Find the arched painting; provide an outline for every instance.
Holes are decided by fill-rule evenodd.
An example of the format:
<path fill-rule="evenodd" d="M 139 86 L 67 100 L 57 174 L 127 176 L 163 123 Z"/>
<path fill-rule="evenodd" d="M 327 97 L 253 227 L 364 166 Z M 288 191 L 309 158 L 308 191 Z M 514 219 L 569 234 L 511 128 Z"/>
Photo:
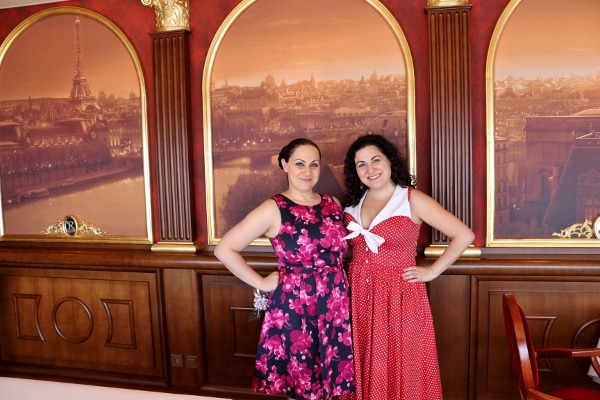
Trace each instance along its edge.
<path fill-rule="evenodd" d="M 342 172 L 343 159 L 348 146 L 357 136 L 371 132 L 381 133 L 394 141 L 407 158 L 414 172 L 414 96 L 412 59 L 404 36 L 396 21 L 379 1 L 347 0 L 342 5 L 336 0 L 257 0 L 241 2 L 219 29 L 209 50 L 204 75 L 205 134 L 209 244 L 216 244 L 222 235 L 261 202 L 285 188 L 285 175 L 277 166 L 277 156 L 281 148 L 293 138 L 306 137 L 316 142 L 322 150 L 322 171 L 317 190 L 344 198 L 344 189 Z M 254 244 L 265 245 L 268 241 L 258 239 Z"/>
<path fill-rule="evenodd" d="M 566 3 L 560 0 L 512 0 L 497 24 L 491 43 L 487 61 L 488 135 L 488 245 L 502 247 L 536 246 L 541 247 L 592 247 L 600 245 L 593 231 L 593 224 L 600 216 L 600 4 L 595 0 L 576 0 Z"/>
<path fill-rule="evenodd" d="M 2 210 L 2 239 L 48 239 L 53 240 L 151 242 L 145 87 L 140 63 L 129 41 L 119 29 L 104 17 L 89 10 L 73 7 L 59 7 L 45 10 L 26 19 L 5 39 L 0 48 L 0 171 Z"/>

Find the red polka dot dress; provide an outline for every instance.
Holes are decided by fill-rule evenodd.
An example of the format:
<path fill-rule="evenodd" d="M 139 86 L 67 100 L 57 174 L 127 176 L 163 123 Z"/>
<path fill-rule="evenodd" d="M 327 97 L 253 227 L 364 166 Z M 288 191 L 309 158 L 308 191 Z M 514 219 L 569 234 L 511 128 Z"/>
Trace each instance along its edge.
<path fill-rule="evenodd" d="M 351 312 L 355 367 L 356 393 L 340 397 L 344 400 L 443 400 L 433 322 L 425 283 L 408 283 L 401 276 L 402 269 L 415 265 L 416 247 L 420 226 L 410 219 L 410 189 L 398 186 L 393 196 L 372 223 L 370 229 L 363 228 L 360 219 L 360 210 L 364 197 L 357 206 L 345 208 L 344 219 L 351 234 L 347 236 L 352 247 L 352 259 L 349 265 L 349 278 L 351 290 Z"/>

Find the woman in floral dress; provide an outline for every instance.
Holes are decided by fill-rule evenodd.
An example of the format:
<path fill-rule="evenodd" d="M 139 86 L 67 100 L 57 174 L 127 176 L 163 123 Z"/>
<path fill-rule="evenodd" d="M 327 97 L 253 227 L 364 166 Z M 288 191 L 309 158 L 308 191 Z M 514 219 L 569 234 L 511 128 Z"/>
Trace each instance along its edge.
<path fill-rule="evenodd" d="M 381 135 L 367 135 L 358 138 L 348 149 L 344 167 L 348 206 L 344 209 L 344 218 L 348 229 L 352 255 L 349 265 L 349 278 L 352 289 L 351 308 L 356 377 L 356 392 L 341 399 L 388 400 L 443 400 L 434 329 L 425 283 L 434 279 L 444 271 L 460 256 L 473 240 L 474 234 L 469 228 L 430 197 L 413 188 L 413 178 L 394 145 Z M 416 266 L 416 249 L 420 228 L 423 222 L 439 230 L 452 240 L 443 253 L 428 267 Z"/>
<path fill-rule="evenodd" d="M 344 237 L 347 233 L 342 221 L 342 209 L 338 200 L 331 196 L 314 192 L 320 173 L 321 157 L 319 147 L 309 139 L 300 138 L 292 141 L 282 149 L 279 155 L 279 165 L 288 175 L 288 188 L 264 202 L 246 216 L 243 220 L 224 235 L 215 249 L 215 254 L 235 276 L 256 289 L 270 294 L 260 335 L 252 389 L 260 393 L 275 394 L 284 393 L 291 399 L 327 400 L 354 391 L 354 372 L 347 278 L 343 268 L 342 256 L 348 247 Z M 241 253 L 252 241 L 264 235 L 269 237 L 278 260 L 278 270 L 265 277 L 261 276 L 246 263 Z"/>

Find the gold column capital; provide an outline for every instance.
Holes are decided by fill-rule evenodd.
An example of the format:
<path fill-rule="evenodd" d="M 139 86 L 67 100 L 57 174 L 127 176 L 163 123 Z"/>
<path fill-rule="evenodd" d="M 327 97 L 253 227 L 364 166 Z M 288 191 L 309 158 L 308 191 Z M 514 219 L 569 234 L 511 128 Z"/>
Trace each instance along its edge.
<path fill-rule="evenodd" d="M 184 29 L 189 31 L 189 0 L 141 0 L 142 4 L 146 6 L 149 6 L 155 9 L 157 23 L 156 26 L 158 32 Z"/>
<path fill-rule="evenodd" d="M 468 0 L 427 0 L 427 7 L 448 7 L 464 5 L 468 4 Z"/>

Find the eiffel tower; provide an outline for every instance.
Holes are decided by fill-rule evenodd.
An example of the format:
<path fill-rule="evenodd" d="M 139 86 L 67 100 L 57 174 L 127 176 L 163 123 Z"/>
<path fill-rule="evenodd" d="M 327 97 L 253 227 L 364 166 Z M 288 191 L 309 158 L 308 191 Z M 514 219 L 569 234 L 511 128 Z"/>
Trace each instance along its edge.
<path fill-rule="evenodd" d="M 69 99 L 69 103 L 77 109 L 82 110 L 99 109 L 95 97 L 90 90 L 84 68 L 80 35 L 81 23 L 78 17 L 75 22 L 75 46 L 76 54 L 74 74 L 71 91 Z"/>

